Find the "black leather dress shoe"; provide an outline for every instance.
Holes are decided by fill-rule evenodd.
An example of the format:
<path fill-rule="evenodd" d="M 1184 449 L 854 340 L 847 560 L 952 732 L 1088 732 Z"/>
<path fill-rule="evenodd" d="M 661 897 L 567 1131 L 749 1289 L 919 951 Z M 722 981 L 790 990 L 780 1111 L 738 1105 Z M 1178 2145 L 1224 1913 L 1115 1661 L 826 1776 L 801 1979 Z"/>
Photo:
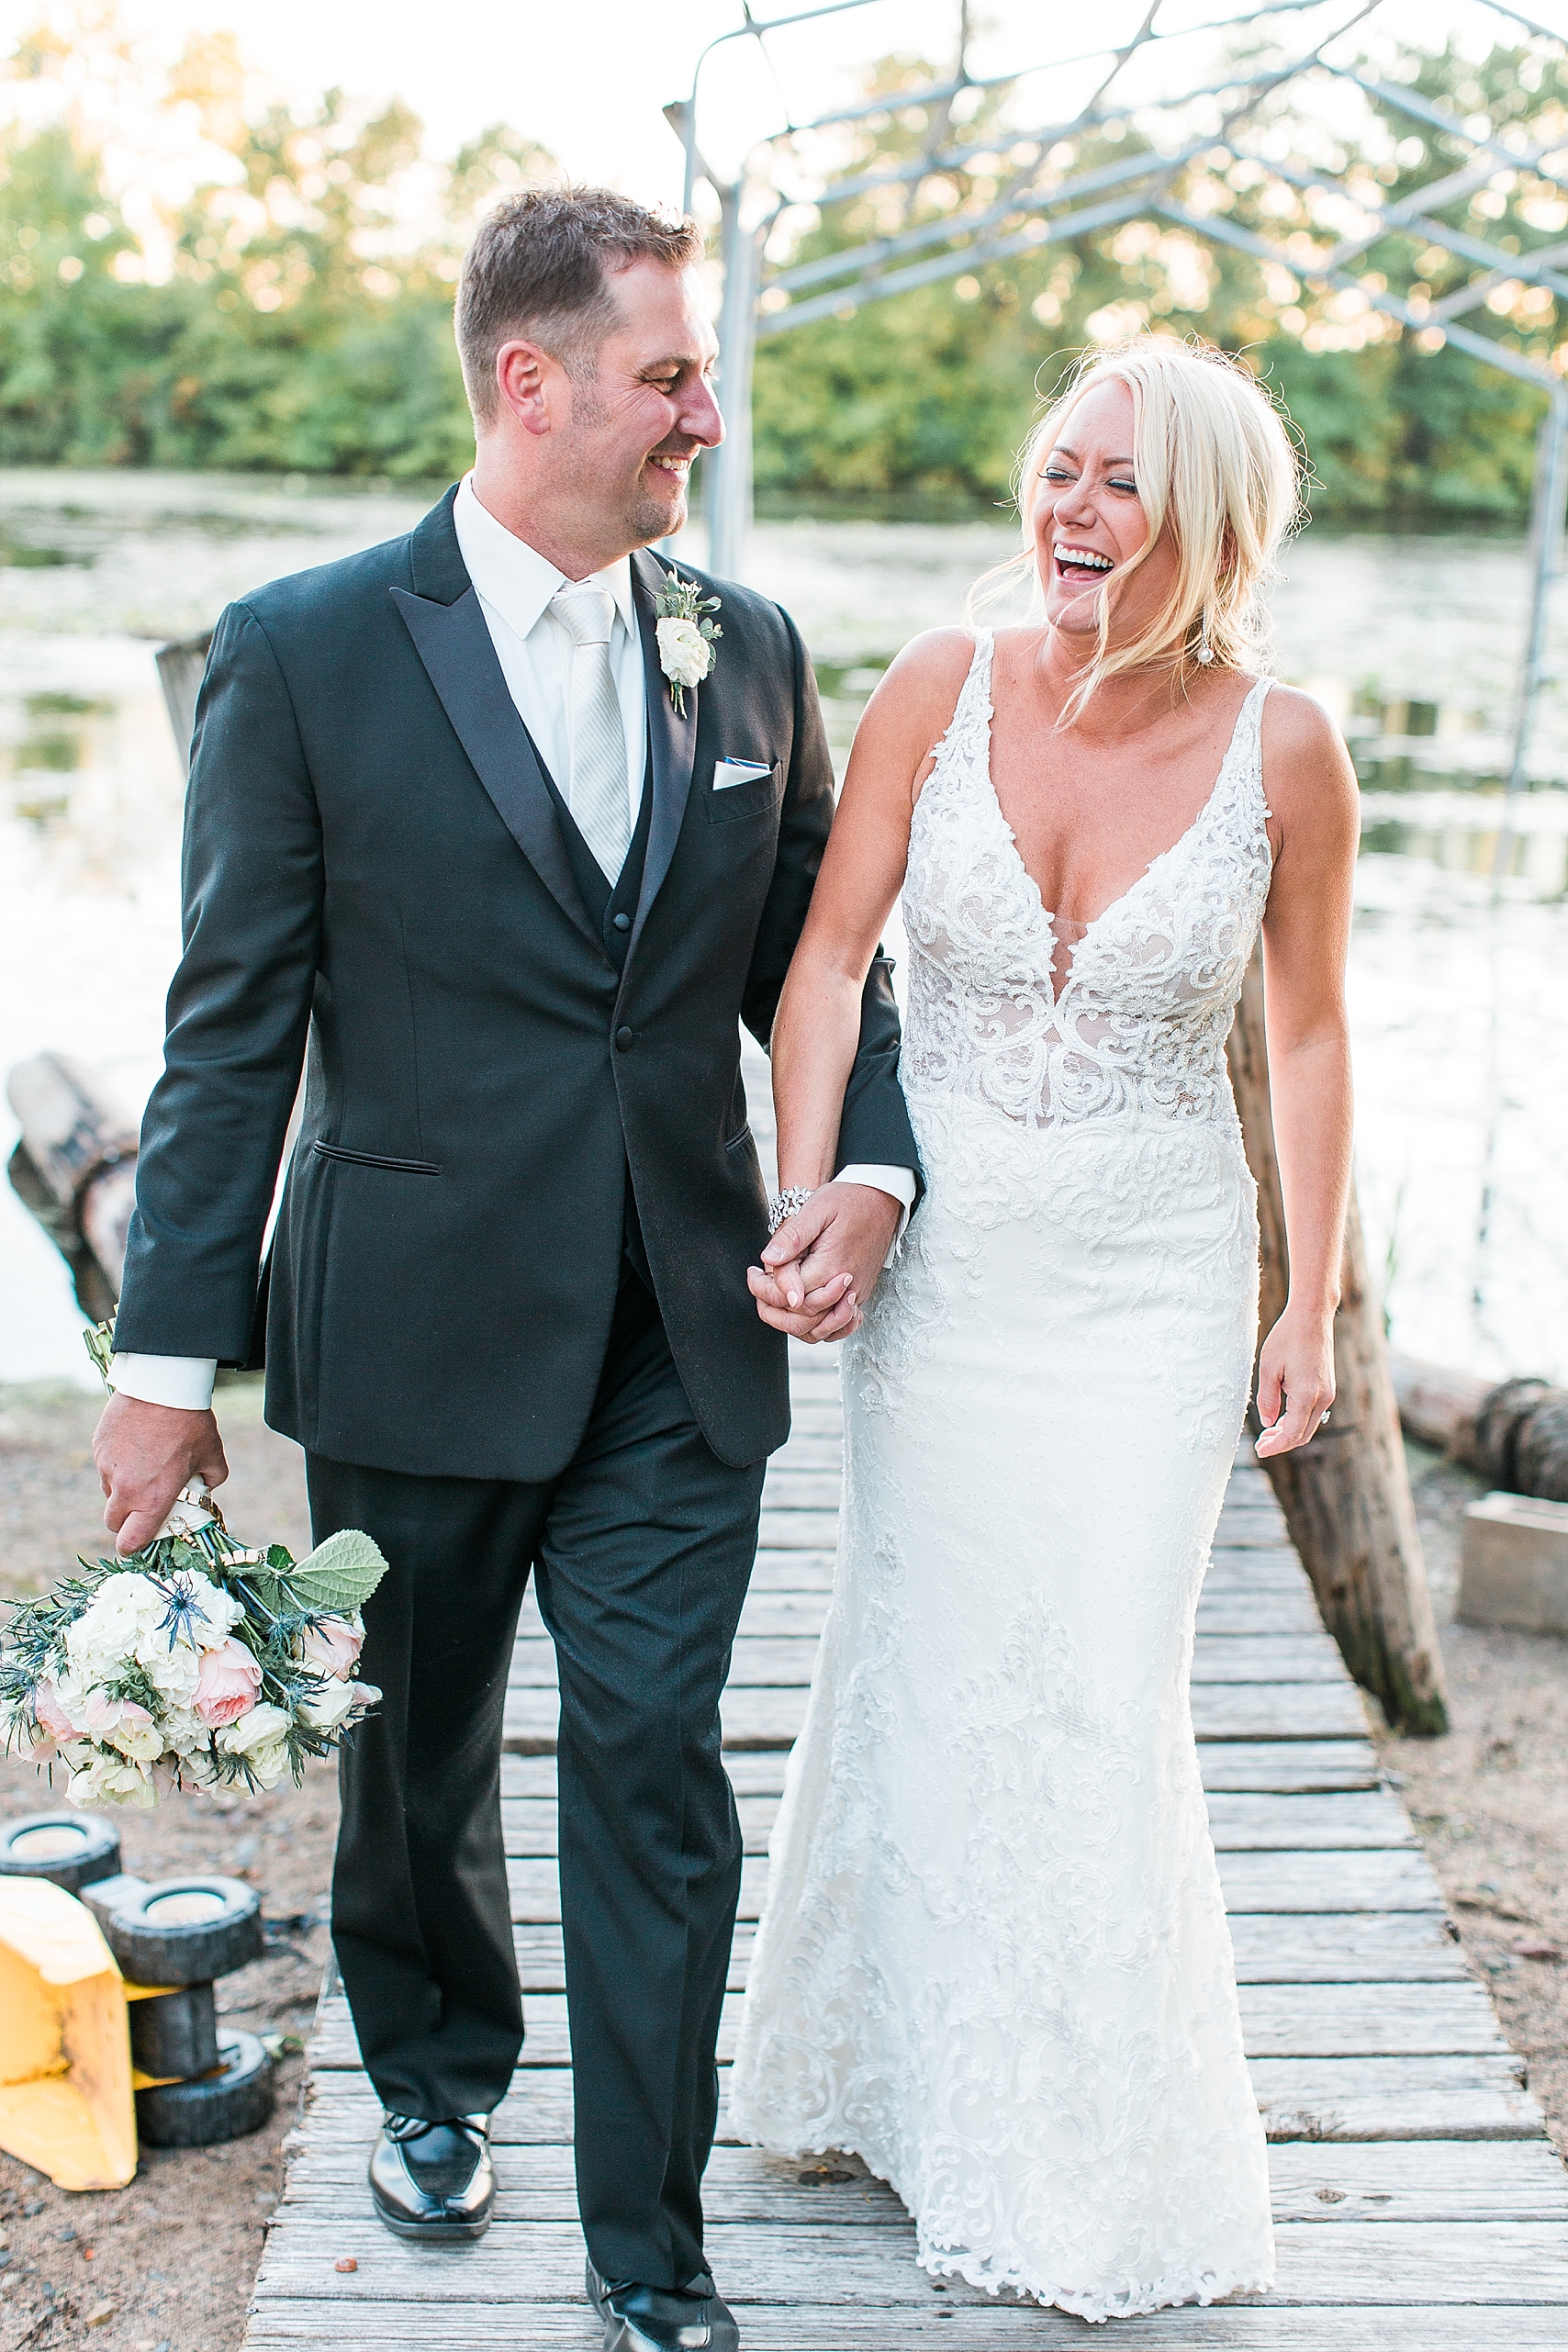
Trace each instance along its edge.
<path fill-rule="evenodd" d="M 604 2352 L 739 2352 L 740 2340 L 737 2324 L 708 2274 L 700 2273 L 682 2290 L 661 2290 L 634 2282 L 607 2283 L 588 2261 L 586 2275 L 587 2290 L 604 2324 Z"/>
<path fill-rule="evenodd" d="M 489 2117 L 482 2112 L 433 2122 L 388 2111 L 370 2158 L 369 2178 L 377 2215 L 391 2231 L 406 2238 L 437 2245 L 479 2238 L 488 2225 L 496 2190 L 488 2144 Z"/>

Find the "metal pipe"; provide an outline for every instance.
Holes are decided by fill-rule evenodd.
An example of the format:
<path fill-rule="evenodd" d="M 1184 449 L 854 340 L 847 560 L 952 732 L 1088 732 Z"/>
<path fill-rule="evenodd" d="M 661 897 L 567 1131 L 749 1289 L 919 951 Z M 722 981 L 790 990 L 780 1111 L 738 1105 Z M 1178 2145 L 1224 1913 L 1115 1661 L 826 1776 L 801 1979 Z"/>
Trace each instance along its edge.
<path fill-rule="evenodd" d="M 1049 219 L 1036 219 L 1022 231 L 983 241 L 879 277 L 870 277 L 791 305 L 787 310 L 767 313 L 758 320 L 756 331 L 764 340 L 827 317 L 841 317 L 917 286 L 970 272 L 989 262 L 1045 250 L 1047 245 L 1131 218 L 1148 207 L 1147 190 L 1137 190 L 1122 198 Z"/>
<path fill-rule="evenodd" d="M 744 179 L 720 190 L 723 294 L 720 322 L 719 392 L 725 420 L 725 440 L 704 462 L 710 531 L 709 569 L 725 578 L 739 578 L 744 571 L 751 510 L 752 466 L 750 404 L 760 237 L 741 221 L 745 185 Z"/>
<path fill-rule="evenodd" d="M 1515 836 L 1514 817 L 1518 795 L 1528 788 L 1528 762 L 1540 692 L 1548 677 L 1544 662 L 1551 583 L 1560 570 L 1565 496 L 1568 491 L 1568 386 L 1558 386 L 1552 392 L 1551 406 L 1540 430 L 1531 542 L 1531 601 L 1520 680 L 1514 747 L 1502 823 L 1497 835 L 1493 862 L 1494 879 L 1504 876 L 1511 864 Z"/>
<path fill-rule="evenodd" d="M 696 179 L 700 167 L 707 176 L 697 150 L 696 136 L 698 84 L 702 67 L 712 50 L 736 39 L 752 38 L 759 39 L 768 32 L 869 5 L 869 0 L 820 0 L 820 5 L 785 17 L 763 20 L 753 18 L 747 0 L 742 0 L 744 24 L 714 38 L 700 50 L 694 67 L 689 99 L 676 103 L 685 110 L 681 132 L 686 157 L 682 209 L 687 215 L 690 211 Z"/>

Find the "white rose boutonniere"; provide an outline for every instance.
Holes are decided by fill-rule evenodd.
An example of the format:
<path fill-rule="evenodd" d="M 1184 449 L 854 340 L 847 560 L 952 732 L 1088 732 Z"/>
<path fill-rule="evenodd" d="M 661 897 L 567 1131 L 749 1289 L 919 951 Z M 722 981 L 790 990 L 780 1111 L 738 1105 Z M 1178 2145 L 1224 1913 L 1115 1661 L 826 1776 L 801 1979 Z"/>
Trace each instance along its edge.
<path fill-rule="evenodd" d="M 710 674 L 716 659 L 713 643 L 723 632 L 709 616 L 722 609 L 718 598 L 702 598 L 695 582 L 685 580 L 673 569 L 655 599 L 655 632 L 662 673 L 669 685 L 673 708 L 678 716 L 684 716 L 686 689 L 697 688 Z"/>

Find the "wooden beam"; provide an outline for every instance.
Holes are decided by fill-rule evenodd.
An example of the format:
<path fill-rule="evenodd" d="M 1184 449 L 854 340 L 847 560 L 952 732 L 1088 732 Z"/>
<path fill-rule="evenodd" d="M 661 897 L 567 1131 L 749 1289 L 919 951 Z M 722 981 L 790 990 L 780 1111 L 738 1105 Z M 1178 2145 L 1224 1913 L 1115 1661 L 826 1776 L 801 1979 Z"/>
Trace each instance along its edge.
<path fill-rule="evenodd" d="M 1403 1451 L 1400 1426 L 1381 1313 L 1352 1193 L 1345 1242 L 1340 1302 L 1334 1327 L 1337 1397 L 1330 1424 L 1309 1445 L 1265 1464 L 1329 1630 L 1357 1683 L 1379 1699 L 1392 1726 L 1409 1733 L 1439 1735 L 1449 1722 L 1440 1653 Z M 1289 1293 L 1288 1249 L 1270 1098 L 1261 952 L 1249 966 L 1227 1049 L 1249 1167 L 1257 1182 L 1261 1245 L 1260 1334 L 1266 1336 L 1282 1311 Z"/>

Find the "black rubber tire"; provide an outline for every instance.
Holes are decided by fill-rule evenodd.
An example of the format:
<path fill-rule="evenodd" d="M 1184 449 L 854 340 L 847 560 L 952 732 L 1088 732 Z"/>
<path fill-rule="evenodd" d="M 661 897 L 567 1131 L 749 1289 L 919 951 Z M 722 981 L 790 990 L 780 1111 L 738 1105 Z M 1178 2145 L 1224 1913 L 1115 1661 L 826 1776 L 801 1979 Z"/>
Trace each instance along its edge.
<path fill-rule="evenodd" d="M 219 2035 L 220 2072 L 193 2080 L 168 2084 L 135 2093 L 139 2136 L 148 2145 L 165 2147 L 209 2145 L 234 2139 L 259 2129 L 273 2114 L 274 2097 L 272 2062 L 258 2038 L 244 2032 Z"/>
<path fill-rule="evenodd" d="M 75 1895 L 83 1886 L 120 1872 L 120 1841 L 117 1831 L 104 1819 L 71 1809 L 21 1816 L 0 1826 L 0 1875 L 44 1878 Z M 67 1830 L 83 1833 L 79 1847 L 67 1855 L 30 1860 L 16 1852 L 17 1842 L 29 1832 L 46 1829 Z"/>
<path fill-rule="evenodd" d="M 134 1999 L 128 2004 L 132 2063 L 141 2073 L 162 2080 L 168 2078 L 189 2078 L 210 2074 L 220 2063 L 213 1987 L 210 1981 L 151 1998 Z"/>
<path fill-rule="evenodd" d="M 263 1955 L 263 1937 L 259 1902 L 255 1892 L 241 1881 L 225 1877 L 192 1876 L 151 1883 L 129 1901 L 116 1907 L 105 1928 L 106 1938 L 124 1975 L 137 1984 L 176 1987 L 203 1983 L 229 1973 Z M 188 1921 L 159 1921 L 159 1907 L 185 1893 L 220 1897 L 223 1910 L 208 1919 Z"/>

